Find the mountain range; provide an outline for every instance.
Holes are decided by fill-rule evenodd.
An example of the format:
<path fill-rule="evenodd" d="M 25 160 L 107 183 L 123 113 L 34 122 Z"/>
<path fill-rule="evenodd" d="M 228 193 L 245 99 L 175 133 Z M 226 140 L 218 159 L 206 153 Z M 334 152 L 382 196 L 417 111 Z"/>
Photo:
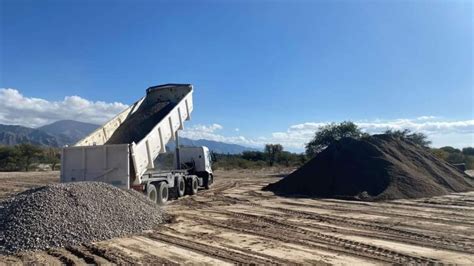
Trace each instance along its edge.
<path fill-rule="evenodd" d="M 15 145 L 23 143 L 27 143 L 44 146 L 59 147 L 66 145 L 72 145 L 89 134 L 100 126 L 98 125 L 71 120 L 61 120 L 38 128 L 32 128 L 15 125 L 8 125 L 0 124 L 0 145 Z M 189 146 L 206 146 L 211 150 L 217 153 L 230 154 L 238 154 L 250 150 L 257 150 L 257 149 L 246 147 L 239 145 L 203 139 L 195 140 L 180 137 L 180 145 Z M 170 142 L 167 146 L 170 150 L 175 148 L 174 142 Z"/>
<path fill-rule="evenodd" d="M 44 146 L 59 147 L 73 144 L 90 133 L 94 130 L 99 127 L 98 125 L 70 120 L 62 120 L 37 128 L 32 128 L 15 125 L 6 125 L 0 124 L 0 144 L 5 145 L 14 145 L 23 143 L 27 143 Z"/>

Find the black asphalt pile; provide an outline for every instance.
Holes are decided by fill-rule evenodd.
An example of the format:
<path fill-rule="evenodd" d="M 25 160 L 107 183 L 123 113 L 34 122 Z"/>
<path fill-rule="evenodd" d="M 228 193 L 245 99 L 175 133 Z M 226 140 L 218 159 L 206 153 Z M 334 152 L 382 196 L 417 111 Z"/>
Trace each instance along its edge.
<path fill-rule="evenodd" d="M 133 142 L 138 143 L 142 139 L 152 130 L 154 126 L 164 118 L 176 105 L 176 103 L 170 102 L 164 102 L 160 103 L 157 103 L 150 106 L 144 105 L 140 106 L 137 111 L 130 115 L 116 130 L 105 144 L 120 144 L 131 143 Z"/>
<path fill-rule="evenodd" d="M 264 188 L 277 194 L 285 196 L 296 196 L 351 199 L 360 200 L 383 200 L 413 198 L 429 197 L 447 194 L 453 192 L 462 192 L 474 190 L 473 179 L 446 162 L 436 157 L 426 149 L 422 148 L 411 142 L 403 140 L 387 135 L 376 135 L 358 140 L 350 138 L 344 138 L 328 147 L 314 158 L 297 170 L 283 179 Z"/>
<path fill-rule="evenodd" d="M 29 250 L 40 250 L 55 247 L 71 246 L 96 241 L 142 232 L 162 223 L 167 219 L 165 215 L 158 206 L 143 195 L 135 191 L 120 189 L 104 183 L 94 182 L 78 182 L 76 183 L 56 184 L 28 190 L 0 203 L 0 253 L 14 253 Z"/>

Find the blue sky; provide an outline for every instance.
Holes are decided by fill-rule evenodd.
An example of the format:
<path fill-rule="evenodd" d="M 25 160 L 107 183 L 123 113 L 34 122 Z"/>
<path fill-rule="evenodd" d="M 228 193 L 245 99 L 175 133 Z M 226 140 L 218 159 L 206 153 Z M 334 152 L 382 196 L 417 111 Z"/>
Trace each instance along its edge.
<path fill-rule="evenodd" d="M 299 151 L 318 126 L 331 121 L 351 120 L 365 124 L 370 132 L 389 127 L 405 127 L 425 132 L 431 136 L 437 146 L 450 144 L 460 146 L 474 145 L 473 98 L 473 10 L 471 1 L 133 1 L 45 1 L 1 0 L 0 88 L 12 88 L 17 92 L 3 90 L 3 99 L 11 103 L 16 102 L 5 97 L 21 98 L 27 102 L 35 99 L 44 101 L 42 108 L 64 104 L 66 96 L 77 96 L 95 107 L 103 105 L 100 112 L 113 113 L 122 107 L 118 103 L 129 104 L 141 97 L 148 86 L 172 82 L 194 84 L 195 110 L 186 134 L 195 138 L 203 137 L 254 146 L 267 142 L 281 141 L 291 150 Z M 0 122 L 35 126 L 54 117 L 50 113 L 43 119 L 26 119 L 43 113 L 39 108 L 20 112 L 23 116 L 13 118 L 5 113 L 20 113 L 16 103 L 8 110 L 0 110 Z M 97 121 L 78 111 L 67 115 L 80 120 Z"/>

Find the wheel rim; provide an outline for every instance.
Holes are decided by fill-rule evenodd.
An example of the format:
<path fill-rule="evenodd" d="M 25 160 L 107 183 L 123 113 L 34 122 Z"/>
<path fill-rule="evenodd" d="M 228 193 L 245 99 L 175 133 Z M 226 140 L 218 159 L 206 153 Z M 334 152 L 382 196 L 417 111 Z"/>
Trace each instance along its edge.
<path fill-rule="evenodd" d="M 196 190 L 197 190 L 197 180 L 193 180 L 193 189 Z"/>
<path fill-rule="evenodd" d="M 179 181 L 179 189 L 180 191 L 184 191 L 185 187 L 184 181 L 183 179 L 180 183 Z"/>

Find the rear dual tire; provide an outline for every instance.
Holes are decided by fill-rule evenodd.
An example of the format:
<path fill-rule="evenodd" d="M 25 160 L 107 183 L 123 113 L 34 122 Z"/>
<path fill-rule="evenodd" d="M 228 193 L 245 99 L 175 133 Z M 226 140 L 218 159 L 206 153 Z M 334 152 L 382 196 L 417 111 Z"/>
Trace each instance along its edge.
<path fill-rule="evenodd" d="M 164 205 L 168 201 L 169 195 L 169 191 L 168 184 L 164 182 L 161 182 L 157 183 L 152 183 L 147 186 L 147 194 L 148 198 L 159 205 Z"/>
<path fill-rule="evenodd" d="M 186 194 L 190 195 L 194 195 L 197 194 L 199 185 L 197 177 L 194 176 L 188 179 L 188 183 L 186 187 Z"/>
<path fill-rule="evenodd" d="M 176 184 L 177 196 L 180 197 L 184 196 L 186 191 L 186 186 L 184 178 L 180 176 L 181 177 L 178 177 Z"/>

